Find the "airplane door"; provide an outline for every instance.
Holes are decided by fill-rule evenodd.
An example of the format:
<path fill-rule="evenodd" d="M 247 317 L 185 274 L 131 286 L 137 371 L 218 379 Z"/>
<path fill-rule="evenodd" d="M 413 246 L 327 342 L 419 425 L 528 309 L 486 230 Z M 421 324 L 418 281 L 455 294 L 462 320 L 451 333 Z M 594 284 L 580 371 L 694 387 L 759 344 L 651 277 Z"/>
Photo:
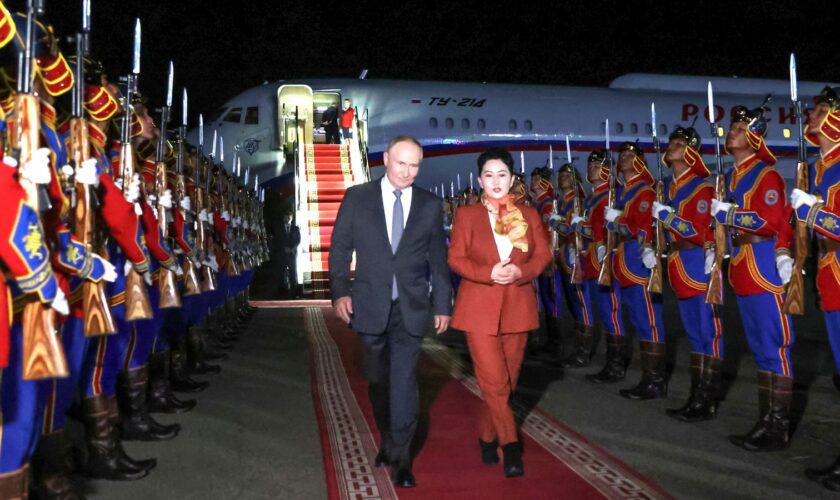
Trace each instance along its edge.
<path fill-rule="evenodd" d="M 295 141 L 299 138 L 303 144 L 313 144 L 313 92 L 310 86 L 297 84 L 291 84 L 278 87 L 278 130 L 280 134 L 279 143 L 283 145 L 284 150 L 291 151 Z"/>
<path fill-rule="evenodd" d="M 338 111 L 337 119 L 340 118 L 341 108 L 342 110 L 340 93 L 333 91 L 321 91 L 313 94 L 313 102 L 314 118 L 313 127 L 315 132 L 314 139 L 316 143 L 326 143 L 326 132 L 322 124 L 323 120 L 323 114 L 329 106 L 334 105 Z"/>

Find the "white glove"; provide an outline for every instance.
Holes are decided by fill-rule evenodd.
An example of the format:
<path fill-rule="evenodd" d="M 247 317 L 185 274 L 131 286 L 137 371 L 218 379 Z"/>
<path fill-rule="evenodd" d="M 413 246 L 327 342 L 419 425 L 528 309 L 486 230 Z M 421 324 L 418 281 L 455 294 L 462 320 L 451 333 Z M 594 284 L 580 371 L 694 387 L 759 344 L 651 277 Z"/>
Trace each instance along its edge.
<path fill-rule="evenodd" d="M 606 252 L 606 247 L 603 245 L 599 245 L 596 249 L 596 255 L 597 259 L 599 262 L 603 262 Z"/>
<path fill-rule="evenodd" d="M 23 165 L 20 169 L 20 175 L 25 179 L 35 184 L 49 184 L 51 179 L 50 158 L 50 150 L 46 148 L 39 148 L 33 153 L 32 158 Z"/>
<path fill-rule="evenodd" d="M 177 277 L 180 277 L 184 275 L 183 270 L 181 266 L 176 264 L 175 269 L 174 267 L 173 271 Z"/>
<path fill-rule="evenodd" d="M 619 217 L 622 215 L 622 212 L 618 210 L 614 209 L 610 207 L 605 207 L 605 219 L 609 222 L 613 222 Z"/>
<path fill-rule="evenodd" d="M 215 224 L 214 223 L 214 219 L 213 214 L 212 212 L 208 212 L 207 215 L 207 222 L 211 225 Z"/>
<path fill-rule="evenodd" d="M 248 220 L 244 220 L 246 221 L 243 221 L 243 225 L 244 229 L 248 230 L 249 228 L 249 224 Z"/>
<path fill-rule="evenodd" d="M 551 214 L 549 217 L 549 225 L 552 226 L 558 221 L 562 220 L 561 216 L 557 214 Z"/>
<path fill-rule="evenodd" d="M 202 222 L 208 222 L 208 213 L 206 209 L 202 209 L 199 213 L 198 216 L 198 220 Z"/>
<path fill-rule="evenodd" d="M 222 212 L 221 216 L 225 221 L 229 222 L 231 221 L 231 217 L 229 212 L 226 210 Z"/>
<path fill-rule="evenodd" d="M 813 206 L 817 201 L 816 197 L 797 188 L 792 191 L 790 197 L 791 204 L 792 204 L 794 209 L 799 209 L 803 205 Z"/>
<path fill-rule="evenodd" d="M 657 258 L 655 252 L 652 248 L 645 247 L 642 252 L 642 261 L 646 268 L 651 269 L 655 268 Z"/>
<path fill-rule="evenodd" d="M 575 258 L 576 254 L 574 245 L 569 244 L 571 245 L 567 245 L 567 257 L 566 255 L 567 262 L 570 266 L 574 264 L 575 262 Z"/>
<path fill-rule="evenodd" d="M 132 263 L 130 261 L 126 261 L 124 265 L 124 276 L 128 276 L 133 267 Z"/>
<path fill-rule="evenodd" d="M 94 253 L 92 255 L 94 259 L 100 262 L 104 269 L 104 273 L 102 279 L 107 282 L 114 282 L 117 278 L 117 274 L 115 266 L 108 261 L 104 259 L 99 255 Z"/>
<path fill-rule="evenodd" d="M 792 273 L 792 268 L 794 261 L 792 257 L 785 255 L 780 255 L 776 256 L 776 263 L 777 271 L 782 280 L 782 285 L 786 284 L 790 281 Z"/>
<path fill-rule="evenodd" d="M 711 207 L 712 216 L 716 216 L 717 213 L 722 212 L 728 212 L 732 208 L 732 204 L 727 202 L 721 201 L 717 199 L 713 199 Z"/>
<path fill-rule="evenodd" d="M 653 205 L 653 214 L 655 218 L 659 220 L 663 220 L 668 215 L 674 212 L 673 208 L 667 205 L 662 204 L 654 200 Z M 666 214 L 664 218 L 660 218 L 660 213 L 665 210 Z"/>
<path fill-rule="evenodd" d="M 182 198 L 180 202 L 180 206 L 183 210 L 190 211 L 191 211 L 191 198 L 187 195 Z"/>
<path fill-rule="evenodd" d="M 219 270 L 219 266 L 217 261 L 215 255 L 210 255 L 210 256 L 207 262 L 206 262 L 208 266 L 216 272 L 220 271 Z"/>
<path fill-rule="evenodd" d="M 160 198 L 159 203 L 162 206 L 167 209 L 172 209 L 172 194 L 170 189 L 166 189 L 164 193 Z"/>
<path fill-rule="evenodd" d="M 155 206 L 157 201 L 157 196 L 153 193 L 151 193 L 146 196 L 146 200 L 149 205 L 150 206 L 154 207 Z"/>
<path fill-rule="evenodd" d="M 91 158 L 82 162 L 81 165 L 76 168 L 75 175 L 75 180 L 80 183 L 96 187 L 99 185 L 99 177 L 97 174 L 96 160 Z"/>
<path fill-rule="evenodd" d="M 232 223 L 233 227 L 236 228 L 240 226 L 241 219 L 239 218 L 241 217 L 234 217 Z"/>
<path fill-rule="evenodd" d="M 585 218 L 582 217 L 577 215 L 574 215 L 572 218 L 571 223 L 572 225 L 576 225 L 577 224 L 585 221 Z"/>
<path fill-rule="evenodd" d="M 9 155 L 4 155 L 2 160 L 5 165 L 12 168 L 17 168 L 19 164 L 18 162 L 13 156 Z"/>
<path fill-rule="evenodd" d="M 708 248 L 705 252 L 704 269 L 704 273 L 708 275 L 710 273 L 715 260 L 716 254 L 714 248 Z"/>
<path fill-rule="evenodd" d="M 68 178 L 73 175 L 74 171 L 73 166 L 72 168 L 69 164 L 65 164 L 60 169 L 62 174 L 67 178 Z"/>
<path fill-rule="evenodd" d="M 50 305 L 52 309 L 53 309 L 60 314 L 65 316 L 69 315 L 69 305 L 66 297 L 64 293 L 60 288 L 56 288 L 56 294 L 53 300 Z"/>
<path fill-rule="evenodd" d="M 145 282 L 147 286 L 152 286 L 153 282 L 152 281 L 152 277 L 150 271 L 147 270 L 147 271 L 143 273 L 143 277 Z"/>
<path fill-rule="evenodd" d="M 129 185 L 128 190 L 125 196 L 127 201 L 130 203 L 136 203 L 139 198 L 140 194 L 140 186 L 141 182 L 139 173 L 135 173 Z"/>

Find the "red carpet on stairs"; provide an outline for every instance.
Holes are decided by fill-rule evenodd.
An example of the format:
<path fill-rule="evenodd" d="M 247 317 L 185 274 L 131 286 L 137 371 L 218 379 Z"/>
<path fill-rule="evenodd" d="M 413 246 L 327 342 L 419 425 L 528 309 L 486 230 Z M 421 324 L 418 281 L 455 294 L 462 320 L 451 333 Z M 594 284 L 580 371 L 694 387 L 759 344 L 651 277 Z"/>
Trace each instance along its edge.
<path fill-rule="evenodd" d="M 311 347 L 312 391 L 320 433 L 329 499 L 393 498 L 412 499 L 586 499 L 607 498 L 662 499 L 671 497 L 663 490 L 552 417 L 537 409 L 532 410 L 523 423 L 525 476 L 519 478 L 505 479 L 501 465 L 488 466 L 481 463 L 477 441 L 476 420 L 482 405 L 474 379 L 464 374 L 461 361 L 446 348 L 432 339 L 426 339 L 418 368 L 421 403 L 421 419 L 416 440 L 420 448 L 413 469 L 418 485 L 415 489 L 394 489 L 387 468 L 375 468 L 372 461 L 377 451 L 378 436 L 367 394 L 367 384 L 363 376 L 358 338 L 329 308 L 306 308 L 306 325 Z"/>

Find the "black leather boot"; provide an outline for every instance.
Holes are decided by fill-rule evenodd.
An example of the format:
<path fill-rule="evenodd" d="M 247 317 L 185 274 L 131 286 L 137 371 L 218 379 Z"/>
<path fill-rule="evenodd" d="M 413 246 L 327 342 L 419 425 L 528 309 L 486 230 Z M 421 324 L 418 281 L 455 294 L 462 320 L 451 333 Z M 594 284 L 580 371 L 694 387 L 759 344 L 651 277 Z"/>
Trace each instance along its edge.
<path fill-rule="evenodd" d="M 806 469 L 805 474 L 809 479 L 823 483 L 828 488 L 834 491 L 840 490 L 840 457 L 833 462 L 833 464 L 826 468 L 810 468 Z M 827 480 L 832 486 L 826 484 Z"/>
<path fill-rule="evenodd" d="M 502 446 L 503 457 L 504 461 L 503 467 L 505 477 L 513 477 L 522 476 L 524 473 L 524 467 L 522 459 L 522 448 L 520 443 L 514 442 Z"/>
<path fill-rule="evenodd" d="M 88 460 L 86 466 L 86 473 L 89 477 L 116 480 L 134 480 L 144 478 L 157 463 L 155 459 L 137 461 L 126 455 L 117 436 L 109 414 L 108 404 L 105 396 L 101 395 L 84 399 L 84 419 L 88 452 Z"/>
<path fill-rule="evenodd" d="M 166 441 L 176 437 L 181 428 L 179 424 L 163 425 L 153 419 L 149 413 L 147 404 L 148 388 L 148 371 L 146 365 L 139 368 L 125 371 L 120 374 L 120 388 L 118 400 L 121 410 L 120 435 L 123 440 L 158 441 Z"/>
<path fill-rule="evenodd" d="M 703 370 L 699 384 L 695 396 L 688 406 L 674 418 L 687 422 L 695 422 L 714 419 L 717 414 L 718 402 L 718 395 L 720 387 L 722 359 L 704 354 Z"/>
<path fill-rule="evenodd" d="M 172 391 L 170 385 L 170 351 L 163 351 L 165 352 L 153 353 L 149 356 L 149 392 L 148 407 L 150 412 L 161 413 L 183 413 L 189 411 L 195 407 L 197 403 L 196 400 L 182 400 L 176 397 Z"/>
<path fill-rule="evenodd" d="M 480 447 L 482 462 L 487 465 L 493 465 L 499 463 L 498 451 L 498 441 L 496 440 L 489 442 L 485 442 L 479 439 L 479 443 Z"/>
<path fill-rule="evenodd" d="M 187 367 L 186 350 L 186 337 L 184 336 L 176 340 L 176 348 L 171 350 L 171 361 L 170 386 L 173 391 L 180 392 L 187 392 L 191 393 L 204 391 L 209 386 L 209 382 L 193 380 L 189 375 Z"/>
<path fill-rule="evenodd" d="M 743 435 L 730 435 L 729 439 L 735 446 L 744 447 L 745 442 L 756 438 L 765 432 L 765 418 L 769 412 L 772 383 L 772 373 L 767 371 L 757 371 L 758 385 L 757 384 L 758 395 L 759 418 L 751 431 Z"/>
<path fill-rule="evenodd" d="M 777 374 L 772 374 L 769 406 L 769 410 L 760 422 L 760 427 L 743 442 L 742 446 L 749 451 L 774 451 L 787 449 L 790 444 L 790 407 L 792 399 L 792 378 Z"/>
<path fill-rule="evenodd" d="M 188 369 L 190 374 L 218 374 L 221 370 L 221 366 L 209 364 L 205 362 L 203 344 L 199 330 L 193 327 L 189 329 L 187 334 L 188 354 Z"/>
<path fill-rule="evenodd" d="M 592 355 L 591 351 L 593 338 L 592 327 L 581 324 L 576 324 L 576 333 L 574 351 L 563 360 L 564 367 L 577 368 L 589 366 Z"/>
<path fill-rule="evenodd" d="M 705 362 L 705 356 L 701 353 L 692 352 L 690 355 L 690 391 L 688 399 L 682 406 L 678 408 L 666 409 L 666 414 L 673 418 L 677 418 L 689 408 L 694 403 L 697 396 L 698 388 L 701 382 L 701 377 L 704 370 Z"/>
<path fill-rule="evenodd" d="M 619 392 L 623 397 L 634 400 L 641 400 L 660 399 L 667 396 L 667 379 L 665 365 L 665 342 L 656 342 L 640 341 L 640 358 L 642 370 L 642 376 L 638 385 L 633 388 L 620 390 Z"/>
<path fill-rule="evenodd" d="M 33 481 L 31 492 L 33 498 L 55 500 L 83 500 L 83 496 L 77 492 L 76 487 L 70 476 L 67 457 L 69 449 L 69 442 L 66 438 L 64 430 L 60 429 L 51 433 L 42 435 L 40 439 L 35 453 L 32 457 Z"/>
<path fill-rule="evenodd" d="M 29 491 L 29 464 L 25 464 L 24 466 L 16 470 L 0 474 L 0 498 L 5 499 L 26 499 Z"/>
<path fill-rule="evenodd" d="M 625 342 L 625 337 L 616 335 L 610 335 L 605 335 L 606 353 L 605 365 L 598 373 L 586 375 L 587 380 L 594 383 L 613 383 L 624 379 L 626 374 L 626 364 L 623 353 Z"/>

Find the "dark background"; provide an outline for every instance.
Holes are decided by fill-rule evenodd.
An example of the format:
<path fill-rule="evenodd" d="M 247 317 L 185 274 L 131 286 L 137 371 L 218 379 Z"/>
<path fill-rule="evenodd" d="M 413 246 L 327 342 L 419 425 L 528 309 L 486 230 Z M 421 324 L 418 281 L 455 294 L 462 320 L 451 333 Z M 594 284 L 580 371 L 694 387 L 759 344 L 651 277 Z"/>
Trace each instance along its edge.
<path fill-rule="evenodd" d="M 189 88 L 191 126 L 199 111 L 208 114 L 227 99 L 248 88 L 268 80 L 313 77 L 356 77 L 364 67 L 369 69 L 369 78 L 392 78 L 606 86 L 615 77 L 631 72 L 733 76 L 787 79 L 789 52 L 796 52 L 801 80 L 840 81 L 840 2 L 746 1 L 596 1 L 516 2 L 492 6 L 484 2 L 425 2 L 409 0 L 387 4 L 369 1 L 178 1 L 92 0 L 92 52 L 104 62 L 112 76 L 125 74 L 130 67 L 134 18 L 139 17 L 144 28 L 140 88 L 157 105 L 164 99 L 166 70 L 170 58 L 175 64 L 176 102 L 182 85 Z M 60 35 L 67 37 L 80 28 L 81 0 L 47 0 L 47 17 Z M 22 8 L 23 1 L 6 1 L 10 9 Z M 64 43 L 64 53 L 70 54 L 72 45 Z M 176 117 L 180 115 L 180 104 L 175 104 Z"/>

